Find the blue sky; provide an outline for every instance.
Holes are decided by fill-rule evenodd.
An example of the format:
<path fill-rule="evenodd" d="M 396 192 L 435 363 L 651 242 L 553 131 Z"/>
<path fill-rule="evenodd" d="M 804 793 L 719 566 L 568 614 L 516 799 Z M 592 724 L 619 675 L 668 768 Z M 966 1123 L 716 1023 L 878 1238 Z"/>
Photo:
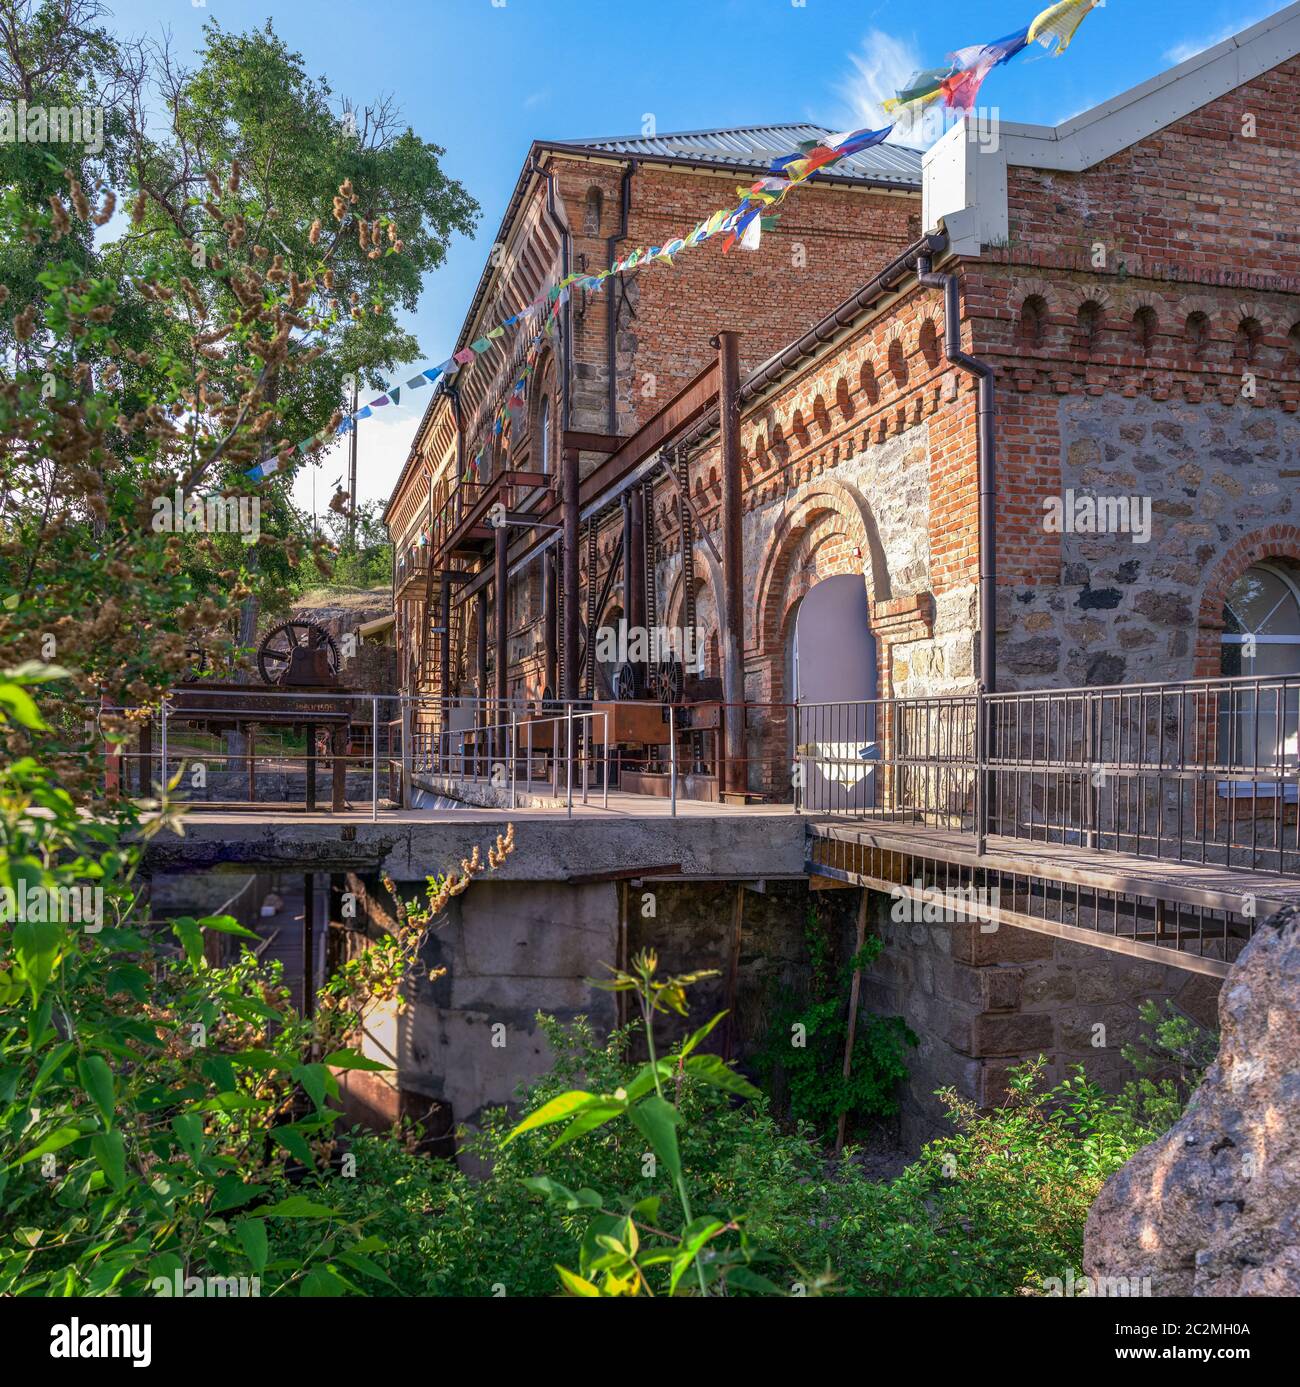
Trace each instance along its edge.
<path fill-rule="evenodd" d="M 839 129 L 870 122 L 872 100 L 900 85 L 916 65 L 937 66 L 952 49 L 1001 37 L 1023 26 L 1048 0 L 814 0 L 414 0 L 361 5 L 340 0 L 168 0 L 108 0 L 110 27 L 123 36 L 169 31 L 177 53 L 186 57 L 199 46 L 205 19 L 237 32 L 272 20 L 282 39 L 303 54 L 309 71 L 326 76 L 337 100 L 359 105 L 390 92 L 417 133 L 445 147 L 444 169 L 464 183 L 483 208 L 477 238 L 457 238 L 444 268 L 428 279 L 411 327 L 421 342 L 421 364 L 443 359 L 452 344 L 531 139 L 633 134 L 652 113 L 659 132 L 807 119 Z M 1109 0 L 1085 22 L 1065 56 L 1055 60 L 1036 48 L 990 76 L 980 99 L 1008 120 L 1053 123 L 1069 118 L 1283 7 L 1282 0 L 1235 4 L 1222 0 Z M 363 424 L 359 439 L 359 489 L 363 497 L 387 498 L 419 418 L 419 406 L 388 410 Z M 327 457 L 318 474 L 315 504 L 323 510 L 343 461 Z M 310 510 L 313 484 L 307 468 L 294 489 L 297 503 Z"/>

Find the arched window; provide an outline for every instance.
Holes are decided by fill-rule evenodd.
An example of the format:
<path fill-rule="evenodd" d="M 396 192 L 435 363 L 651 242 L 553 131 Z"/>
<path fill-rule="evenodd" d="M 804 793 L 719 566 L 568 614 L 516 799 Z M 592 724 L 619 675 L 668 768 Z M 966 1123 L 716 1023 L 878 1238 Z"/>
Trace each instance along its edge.
<path fill-rule="evenodd" d="M 1142 306 L 1137 309 L 1133 317 L 1132 324 L 1133 340 L 1136 347 L 1143 353 L 1150 353 L 1154 346 L 1158 329 L 1158 316 L 1151 306 Z"/>
<path fill-rule="evenodd" d="M 551 467 L 551 404 L 549 395 L 544 395 L 538 411 L 537 428 L 538 470 L 549 475 Z"/>
<path fill-rule="evenodd" d="M 1020 341 L 1027 346 L 1041 346 L 1044 340 L 1047 311 L 1047 302 L 1040 294 L 1030 294 L 1022 305 L 1020 321 Z"/>
<path fill-rule="evenodd" d="M 1193 355 L 1200 357 L 1207 347 L 1209 338 L 1209 317 L 1203 312 L 1198 310 L 1192 312 L 1187 318 L 1185 328 L 1187 339 Z"/>
<path fill-rule="evenodd" d="M 1100 346 L 1100 342 L 1104 317 L 1101 305 L 1093 300 L 1087 300 L 1079 305 L 1076 322 L 1077 340 L 1079 346 L 1082 350 L 1090 352 Z"/>
<path fill-rule="evenodd" d="M 1283 683 L 1280 677 L 1300 675 L 1300 585 L 1294 572 L 1280 563 L 1260 563 L 1246 570 L 1234 583 L 1225 601 L 1220 670 L 1225 677 L 1243 676 L 1263 681 L 1257 686 L 1236 690 L 1230 695 L 1219 695 L 1220 751 L 1236 765 L 1255 768 L 1297 761 L 1297 703 L 1300 698 L 1300 685 Z"/>

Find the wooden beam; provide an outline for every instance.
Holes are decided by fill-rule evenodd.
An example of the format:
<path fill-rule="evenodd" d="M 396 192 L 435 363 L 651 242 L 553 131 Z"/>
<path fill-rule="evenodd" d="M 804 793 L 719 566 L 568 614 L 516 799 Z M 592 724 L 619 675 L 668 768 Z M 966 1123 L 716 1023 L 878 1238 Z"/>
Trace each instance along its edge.
<path fill-rule="evenodd" d="M 861 967 L 855 967 L 853 971 L 850 992 L 848 1022 L 842 1072 L 846 1084 L 851 1075 L 861 983 Z M 868 889 L 862 888 L 856 927 L 854 957 L 860 954 L 864 946 L 866 918 L 870 893 Z M 846 1134 L 847 1110 L 839 1114 L 835 1151 L 837 1158 L 842 1151 Z"/>

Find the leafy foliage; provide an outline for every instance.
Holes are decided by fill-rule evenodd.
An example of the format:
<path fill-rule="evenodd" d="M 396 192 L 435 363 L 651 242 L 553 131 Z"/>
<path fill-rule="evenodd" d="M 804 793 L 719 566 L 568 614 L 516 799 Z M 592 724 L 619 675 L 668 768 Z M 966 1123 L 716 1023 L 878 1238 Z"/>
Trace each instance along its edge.
<path fill-rule="evenodd" d="M 677 1129 L 681 1165 L 689 1173 L 692 1212 L 724 1222 L 739 1209 L 758 1274 L 791 1295 L 827 1292 L 858 1296 L 1003 1296 L 1042 1292 L 1045 1279 L 1079 1267 L 1085 1212 L 1104 1178 L 1165 1128 L 1180 1105 L 1172 1081 L 1161 1081 L 1153 1092 L 1137 1082 L 1115 1097 L 1076 1074 L 1049 1090 L 1039 1061 L 1015 1072 L 1006 1102 L 982 1116 L 948 1094 L 953 1133 L 930 1144 L 899 1178 L 885 1183 L 868 1178 L 852 1147 L 836 1162 L 805 1125 L 794 1129 L 774 1118 L 762 1096 L 738 1103 L 726 1092 L 692 1079 L 669 1055 L 674 1077 L 664 1084 L 683 1120 Z M 520 1133 L 504 1108 L 486 1113 L 481 1130 L 464 1135 L 465 1164 L 487 1172 L 479 1179 L 375 1136 L 354 1134 L 357 1179 L 323 1176 L 320 1196 L 387 1243 L 381 1260 L 399 1293 L 414 1296 L 545 1296 L 557 1292 L 555 1265 L 568 1266 L 601 1215 L 584 1192 L 621 1190 L 623 1202 L 609 1214 L 620 1219 L 654 1196 L 661 1196 L 656 1224 L 674 1246 L 685 1224 L 679 1204 L 659 1174 L 646 1174 L 647 1143 L 631 1121 L 612 1119 L 554 1150 L 552 1125 Z M 526 1112 L 544 1112 L 579 1084 L 598 1096 L 626 1090 L 644 1068 L 627 1059 L 634 1026 L 600 1043 L 585 1020 L 568 1026 L 540 1017 L 556 1062 L 521 1098 Z M 284 1257 L 307 1247 L 309 1230 L 286 1224 L 274 1230 Z"/>
<path fill-rule="evenodd" d="M 770 1082 L 778 1073 L 784 1077 L 792 1116 L 825 1132 L 845 1113 L 858 1121 L 891 1116 L 898 1111 L 897 1090 L 906 1073 L 905 1054 L 918 1040 L 901 1018 L 860 1012 L 855 1029 L 850 1074 L 846 1079 L 843 1069 L 848 1030 L 848 1004 L 851 975 L 856 968 L 867 969 L 881 950 L 881 940 L 868 936 L 861 950 L 840 969 L 835 966 L 833 945 L 827 925 L 816 906 L 811 906 L 805 920 L 805 935 L 812 963 L 809 998 L 800 998 L 787 991 L 773 1009 L 767 1041 L 756 1057 L 756 1067 Z"/>

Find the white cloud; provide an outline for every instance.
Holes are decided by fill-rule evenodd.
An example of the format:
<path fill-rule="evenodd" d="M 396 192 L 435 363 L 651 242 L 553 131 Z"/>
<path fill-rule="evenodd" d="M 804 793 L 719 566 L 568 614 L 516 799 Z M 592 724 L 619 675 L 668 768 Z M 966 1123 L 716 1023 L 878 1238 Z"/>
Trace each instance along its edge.
<path fill-rule="evenodd" d="M 874 28 L 864 38 L 858 51 L 848 55 L 852 71 L 837 85 L 837 92 L 847 111 L 842 125 L 847 128 L 878 127 L 890 121 L 881 104 L 904 87 L 908 78 L 921 67 L 919 55 L 913 43 Z"/>
<path fill-rule="evenodd" d="M 1271 10 L 1263 13 L 1235 20 L 1220 30 L 1214 33 L 1184 40 L 1166 50 L 1163 56 L 1165 61 L 1171 65 L 1177 65 L 1198 54 L 1230 38 L 1255 24 L 1272 12 Z"/>
<path fill-rule="evenodd" d="M 884 111 L 883 102 L 907 86 L 910 78 L 923 67 L 919 53 L 913 42 L 873 28 L 867 33 L 858 51 L 848 54 L 852 71 L 837 84 L 837 92 L 843 104 L 836 128 L 850 129 L 896 125 L 891 142 L 919 148 L 933 143 L 960 114 L 935 105 L 924 107 L 913 105 L 891 114 Z"/>

